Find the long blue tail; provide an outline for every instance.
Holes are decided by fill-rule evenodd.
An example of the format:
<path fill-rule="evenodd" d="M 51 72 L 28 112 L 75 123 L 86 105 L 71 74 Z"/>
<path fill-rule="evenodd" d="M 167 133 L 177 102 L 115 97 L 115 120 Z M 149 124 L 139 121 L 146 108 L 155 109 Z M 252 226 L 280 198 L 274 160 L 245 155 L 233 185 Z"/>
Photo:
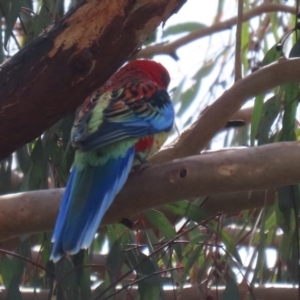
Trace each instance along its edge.
<path fill-rule="evenodd" d="M 71 254 L 75 254 L 82 248 L 88 248 L 105 213 L 110 206 L 116 195 L 123 186 L 127 178 L 131 168 L 134 156 L 134 147 L 130 147 L 124 157 L 114 158 L 110 158 L 104 165 L 94 166 L 87 166 L 82 171 L 74 167 L 69 178 L 65 192 L 62 201 L 52 238 L 52 242 L 54 242 L 50 259 L 56 262 L 67 252 Z"/>

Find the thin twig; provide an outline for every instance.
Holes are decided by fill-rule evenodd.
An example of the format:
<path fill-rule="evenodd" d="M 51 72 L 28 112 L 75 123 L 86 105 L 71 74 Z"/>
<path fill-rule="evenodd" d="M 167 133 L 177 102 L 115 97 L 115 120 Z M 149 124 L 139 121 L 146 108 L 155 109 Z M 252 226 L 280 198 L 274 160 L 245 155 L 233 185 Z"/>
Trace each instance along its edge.
<path fill-rule="evenodd" d="M 208 27 L 197 30 L 170 43 L 151 46 L 144 49 L 137 53 L 137 57 L 150 58 L 158 54 L 164 54 L 169 55 L 172 57 L 177 57 L 176 52 L 179 48 L 188 44 L 196 40 L 219 32 L 231 29 L 231 27 L 237 24 L 237 17 L 233 17 L 225 21 L 220 22 Z M 281 4 L 269 3 L 265 3 L 248 11 L 243 13 L 243 22 L 249 21 L 251 19 L 264 13 L 273 12 L 284 12 L 294 14 L 296 14 L 296 10 L 292 7 L 287 5 Z"/>
<path fill-rule="evenodd" d="M 238 8 L 237 23 L 236 34 L 235 53 L 235 81 L 237 81 L 241 79 L 242 77 L 242 66 L 241 53 L 242 37 L 243 17 L 243 5 L 244 1 L 242 0 L 238 0 Z"/>

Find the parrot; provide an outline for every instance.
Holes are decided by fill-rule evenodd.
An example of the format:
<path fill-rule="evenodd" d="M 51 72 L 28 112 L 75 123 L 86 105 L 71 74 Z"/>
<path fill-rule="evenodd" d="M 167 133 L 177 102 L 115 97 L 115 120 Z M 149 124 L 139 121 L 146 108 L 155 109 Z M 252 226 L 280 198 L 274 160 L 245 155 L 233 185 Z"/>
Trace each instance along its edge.
<path fill-rule="evenodd" d="M 167 70 L 163 65 L 152 60 L 132 60 L 113 74 L 104 85 L 96 90 L 84 101 L 72 127 L 70 139 L 75 150 L 74 160 L 65 190 L 51 240 L 53 244 L 50 259 L 56 263 L 63 257 L 65 253 L 76 254 L 82 249 L 87 249 L 91 244 L 104 215 L 125 183 L 133 167 L 141 164 L 161 148 L 173 126 L 175 113 L 167 88 L 170 82 L 170 76 Z"/>

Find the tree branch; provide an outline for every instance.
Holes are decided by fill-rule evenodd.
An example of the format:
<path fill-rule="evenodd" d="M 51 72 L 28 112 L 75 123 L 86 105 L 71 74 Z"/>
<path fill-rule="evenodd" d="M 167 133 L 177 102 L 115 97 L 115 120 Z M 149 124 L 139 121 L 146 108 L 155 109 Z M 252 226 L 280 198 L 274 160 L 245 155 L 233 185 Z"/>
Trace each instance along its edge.
<path fill-rule="evenodd" d="M 184 46 L 198 39 L 217 33 L 222 31 L 231 29 L 232 26 L 236 25 L 237 21 L 237 17 L 233 17 L 225 21 L 217 23 L 205 28 L 194 31 L 181 38 L 180 38 L 173 42 L 166 44 L 162 44 L 158 45 L 150 46 L 144 49 L 137 53 L 137 57 L 150 58 L 155 55 L 164 54 L 169 55 L 172 57 L 177 57 L 176 52 L 179 48 Z M 264 13 L 275 12 L 284 12 L 289 13 L 296 14 L 296 8 L 282 4 L 269 3 L 265 3 L 248 11 L 243 13 L 243 21 L 245 22 L 251 19 Z"/>
<path fill-rule="evenodd" d="M 160 23 L 165 21 L 182 6 L 186 0 L 114 0 L 108 1 L 90 0 L 83 2 L 33 41 L 0 67 L 0 117 L 1 121 L 0 132 L 1 147 L 0 152 L 0 159 L 4 158 L 12 152 L 41 134 L 48 128 L 64 116 L 74 110 L 95 89 L 102 85 L 138 48 L 141 44 Z"/>
<path fill-rule="evenodd" d="M 234 70 L 235 81 L 241 80 L 242 76 L 242 60 L 241 55 L 242 57 L 242 51 L 241 47 L 242 43 L 242 33 L 243 19 L 243 15 L 244 1 L 242 0 L 238 0 L 238 12 L 237 21 L 236 32 L 235 51 L 235 65 Z"/>
<path fill-rule="evenodd" d="M 217 132 L 223 129 L 225 125 L 247 100 L 261 93 L 263 93 L 277 86 L 296 80 L 300 81 L 300 59 L 290 59 L 282 58 L 277 62 L 265 67 L 238 81 L 202 113 L 197 121 L 178 138 L 173 144 L 161 151 L 150 160 L 154 163 L 159 163 L 193 155 L 200 153 L 211 140 Z"/>
<path fill-rule="evenodd" d="M 274 188 L 286 185 L 295 184 L 300 181 L 300 169 L 295 162 L 300 160 L 300 142 L 289 142 L 287 143 L 280 143 L 252 148 L 230 150 L 190 157 L 151 167 L 141 172 L 133 173 L 105 216 L 102 225 L 118 222 L 124 218 L 153 207 L 180 200 L 202 196 L 241 191 L 248 191 Z M 45 190 L 9 195 L 0 197 L 0 240 L 2 240 L 23 234 L 51 230 L 54 225 L 63 189 Z"/>
<path fill-rule="evenodd" d="M 294 80 L 300 80 L 300 59 L 292 59 L 288 60 L 281 60 L 254 73 L 239 81 L 204 112 L 194 126 L 183 134 L 175 146 L 159 153 L 154 157 L 155 161 L 165 161 L 180 157 L 189 156 L 199 152 L 218 130 L 222 129 L 227 121 L 241 106 L 245 100 L 278 85 Z M 194 190 L 186 187 L 181 190 L 180 183 L 176 189 L 167 181 L 164 187 L 165 181 L 159 179 L 163 175 L 158 166 L 145 171 L 141 175 L 133 174 L 110 211 L 115 213 L 108 213 L 105 219 L 105 224 L 115 222 L 143 210 L 160 205 L 164 203 L 204 195 L 211 195 L 216 192 L 220 193 L 237 191 L 238 187 L 231 186 L 226 190 L 216 190 L 216 186 L 220 186 L 214 177 L 209 177 L 209 172 L 202 173 L 203 181 L 210 183 L 210 189 L 205 190 L 206 184 Z M 51 230 L 55 220 L 61 196 L 63 190 L 48 190 L 1 197 L 0 224 L 1 240 L 17 235 L 30 232 Z M 267 177 L 255 187 L 247 183 L 248 178 L 244 178 L 247 187 L 241 190 L 246 190 L 268 188 L 263 184 Z M 186 160 L 170 163 L 177 170 L 176 177 L 184 165 Z M 280 185 L 296 183 L 298 178 L 293 181 L 282 182 L 274 181 L 275 186 Z M 209 154 L 198 158 L 206 160 L 213 155 Z M 290 177 L 281 175 L 277 177 L 284 181 Z M 146 198 L 143 202 L 135 203 L 136 199 Z M 147 179 L 146 174 L 153 174 L 152 180 Z M 157 194 L 150 196 L 154 190 Z M 298 157 L 290 161 L 298 161 Z M 200 165 L 201 171 L 202 170 L 204 166 Z M 165 168 L 168 164 L 160 167 Z M 246 151 L 257 151 L 252 149 Z M 278 144 L 271 147 L 278 147 Z M 225 154 L 221 153 L 220 158 Z M 119 201 L 119 197 L 124 200 Z M 292 169 L 296 167 L 292 165 Z"/>

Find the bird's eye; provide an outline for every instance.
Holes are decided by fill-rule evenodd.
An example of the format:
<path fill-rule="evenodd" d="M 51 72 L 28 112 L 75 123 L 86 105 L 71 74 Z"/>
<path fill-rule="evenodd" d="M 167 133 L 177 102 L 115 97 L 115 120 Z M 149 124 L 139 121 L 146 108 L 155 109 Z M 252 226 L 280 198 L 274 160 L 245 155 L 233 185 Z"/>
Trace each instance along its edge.
<path fill-rule="evenodd" d="M 170 78 L 168 74 L 162 74 L 161 76 L 162 80 L 166 87 L 168 86 L 170 82 Z"/>

